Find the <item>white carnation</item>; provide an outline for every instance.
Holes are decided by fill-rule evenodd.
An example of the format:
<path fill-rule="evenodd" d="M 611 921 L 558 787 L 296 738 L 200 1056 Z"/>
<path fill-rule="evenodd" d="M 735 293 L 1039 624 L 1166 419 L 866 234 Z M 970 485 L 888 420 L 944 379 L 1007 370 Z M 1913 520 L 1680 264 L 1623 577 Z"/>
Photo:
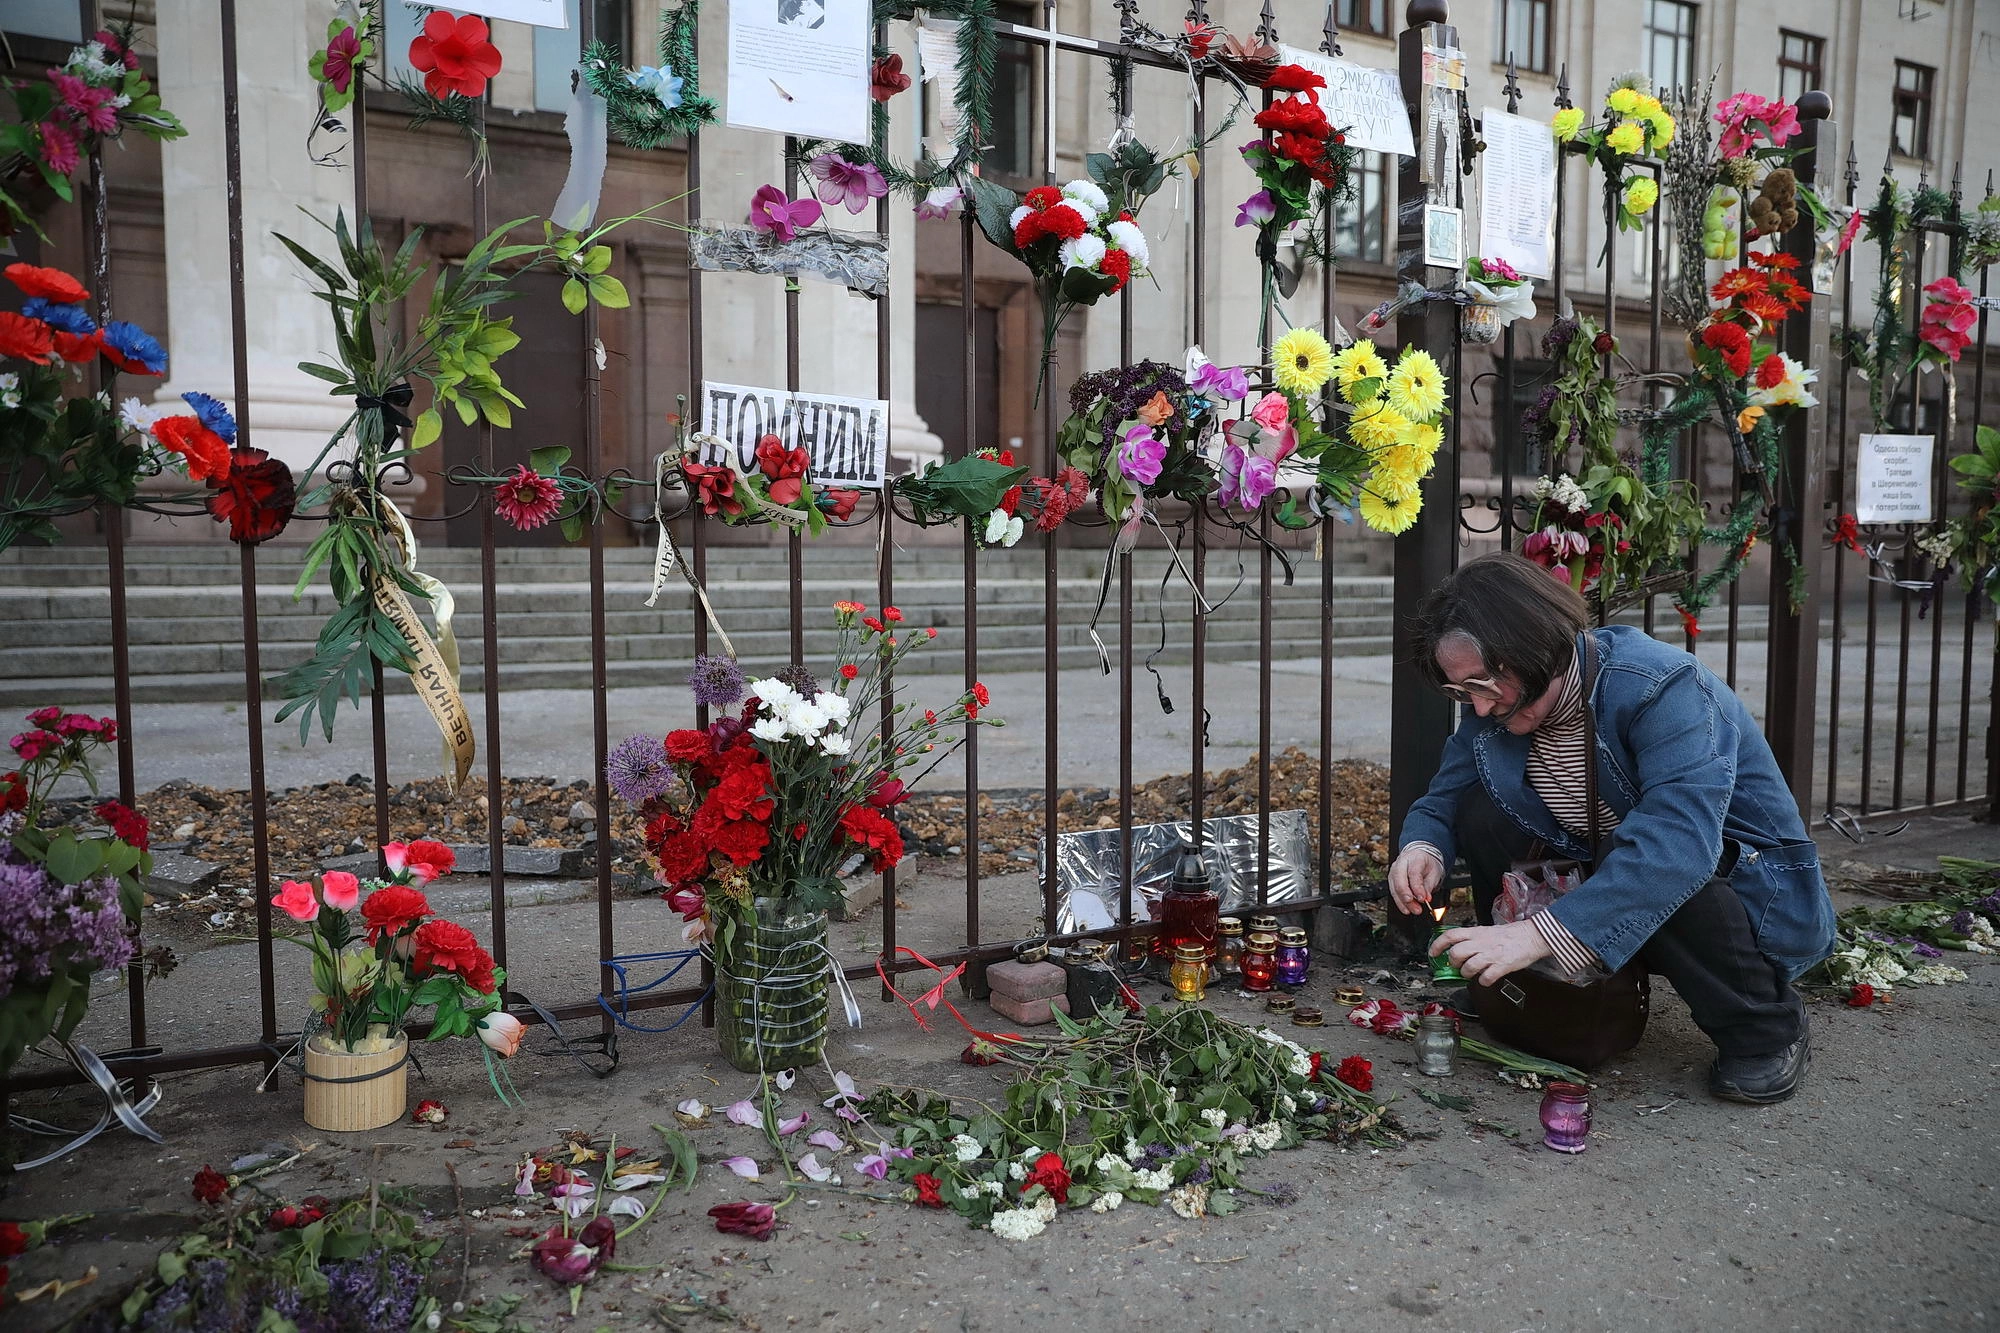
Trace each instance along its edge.
<path fill-rule="evenodd" d="M 1036 1208 L 1017 1208 L 996 1213 L 990 1223 L 990 1229 L 997 1235 L 1004 1239 L 1019 1241 L 1038 1236 L 1046 1229 L 1047 1221 Z"/>
<path fill-rule="evenodd" d="M 1145 272 L 1149 262 L 1149 251 L 1147 239 L 1135 222 L 1114 221 L 1106 225 L 1105 229 L 1114 243 L 1132 257 L 1135 275 Z"/>
<path fill-rule="evenodd" d="M 962 1162 L 969 1162 L 977 1159 L 982 1155 L 983 1149 L 978 1139 L 965 1134 L 957 1134 L 950 1141 L 958 1160 Z"/>
<path fill-rule="evenodd" d="M 826 753 L 838 756 L 843 756 L 849 753 L 851 748 L 848 738 L 836 732 L 829 731 L 819 738 L 819 744 Z"/>
<path fill-rule="evenodd" d="M 1010 232 L 1018 228 L 1021 222 L 1035 211 L 1030 206 L 1022 205 L 1013 210 L 1009 217 L 1009 228 Z"/>
<path fill-rule="evenodd" d="M 773 743 L 785 741 L 791 734 L 784 720 L 780 718 L 760 718 L 751 725 L 750 732 L 756 739 Z"/>
<path fill-rule="evenodd" d="M 1115 1210 L 1124 1202 L 1124 1195 L 1117 1191 L 1109 1191 L 1096 1197 L 1090 1205 L 1091 1212 L 1104 1213 Z"/>
<path fill-rule="evenodd" d="M 1108 200 L 1102 189 L 1093 182 L 1084 179 L 1072 180 L 1062 187 L 1062 194 L 1073 203 L 1082 203 L 1095 213 L 1103 213 L 1108 207 Z"/>
<path fill-rule="evenodd" d="M 788 684 L 774 677 L 750 682 L 749 689 L 773 715 L 781 715 L 803 701 L 799 693 Z"/>
<path fill-rule="evenodd" d="M 1095 271 L 1105 255 L 1107 248 L 1103 238 L 1087 234 L 1072 240 L 1064 241 L 1059 249 L 1059 258 L 1064 269 L 1079 268 L 1088 271 Z"/>
<path fill-rule="evenodd" d="M 801 700 L 782 713 L 790 728 L 804 736 L 816 736 L 827 727 L 829 720 L 826 715 L 814 705 Z"/>
<path fill-rule="evenodd" d="M 812 701 L 813 706 L 819 709 L 834 725 L 844 725 L 851 718 L 851 702 L 846 696 L 831 692 L 819 692 Z"/>

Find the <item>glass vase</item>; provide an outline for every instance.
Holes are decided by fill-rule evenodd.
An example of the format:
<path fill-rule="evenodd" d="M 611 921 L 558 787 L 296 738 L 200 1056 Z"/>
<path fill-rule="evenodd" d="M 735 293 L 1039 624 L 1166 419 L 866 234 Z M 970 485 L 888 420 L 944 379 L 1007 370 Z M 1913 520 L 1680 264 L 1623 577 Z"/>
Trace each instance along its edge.
<path fill-rule="evenodd" d="M 827 923 L 823 912 L 769 923 L 756 915 L 719 934 L 715 950 L 716 1035 L 724 1057 L 740 1071 L 771 1073 L 815 1063 L 821 1056 L 829 1023 Z"/>
<path fill-rule="evenodd" d="M 1586 1138 L 1592 1122 L 1588 1088 L 1577 1084 L 1557 1081 L 1548 1085 L 1540 1110 L 1540 1119 L 1545 1131 L 1545 1145 L 1556 1151 L 1573 1154 L 1583 1152 L 1587 1147 Z"/>

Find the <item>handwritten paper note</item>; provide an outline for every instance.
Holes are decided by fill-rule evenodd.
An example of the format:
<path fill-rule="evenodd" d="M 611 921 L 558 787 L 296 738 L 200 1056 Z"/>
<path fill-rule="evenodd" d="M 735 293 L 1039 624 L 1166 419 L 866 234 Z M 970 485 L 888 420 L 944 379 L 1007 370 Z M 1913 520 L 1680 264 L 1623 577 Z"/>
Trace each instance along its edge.
<path fill-rule="evenodd" d="M 1396 70 L 1370 68 L 1301 48 L 1280 46 L 1282 61 L 1302 65 L 1326 79 L 1328 87 L 1320 92 L 1321 103 L 1333 125 L 1344 132 L 1351 147 L 1412 157 L 1416 151 L 1407 107 Z"/>
<path fill-rule="evenodd" d="M 1488 106 L 1483 111 L 1483 136 L 1487 149 L 1480 157 L 1482 176 L 1479 255 L 1504 260 L 1525 277 L 1549 278 L 1553 271 L 1552 246 L 1555 182 L 1558 168 L 1555 142 L 1550 125 Z"/>
<path fill-rule="evenodd" d="M 1861 434 L 1860 441 L 1855 512 L 1859 523 L 1926 523 L 1932 520 L 1932 469 L 1933 437 L 1924 435 Z"/>

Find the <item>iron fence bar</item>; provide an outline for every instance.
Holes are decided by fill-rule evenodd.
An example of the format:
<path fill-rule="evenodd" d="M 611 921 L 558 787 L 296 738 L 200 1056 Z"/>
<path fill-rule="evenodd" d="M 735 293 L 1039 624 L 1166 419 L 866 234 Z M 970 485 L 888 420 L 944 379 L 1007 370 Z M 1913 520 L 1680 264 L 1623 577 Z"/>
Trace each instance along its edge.
<path fill-rule="evenodd" d="M 804 578 L 803 535 L 797 528 L 787 532 L 787 556 L 789 579 L 788 603 L 790 610 L 789 643 L 790 663 L 804 665 L 803 582 Z M 797 277 L 785 278 L 784 306 L 786 389 L 796 394 L 801 388 L 800 282 Z M 799 192 L 800 167 L 797 138 L 787 135 L 784 148 L 786 197 L 796 197 Z"/>
<path fill-rule="evenodd" d="M 971 456 L 979 444 L 977 329 L 974 219 L 971 209 L 963 209 L 960 221 L 960 296 L 963 336 L 963 437 L 958 457 Z M 979 785 L 980 727 L 967 727 L 964 749 L 965 805 L 964 868 L 965 892 L 965 945 L 970 948 L 979 941 L 981 875 Z M 970 692 L 979 674 L 978 543 L 972 522 L 965 523 L 961 537 L 964 635 L 964 690 Z"/>
<path fill-rule="evenodd" d="M 895 604 L 895 535 L 893 507 L 890 503 L 887 478 L 878 508 L 880 527 L 878 550 L 878 601 L 883 608 Z M 892 371 L 891 356 L 892 312 L 889 300 L 875 301 L 876 335 L 875 397 L 885 401 L 892 400 Z M 897 872 L 892 865 L 881 874 L 881 956 L 894 959 L 897 945 Z M 880 702 L 881 725 L 886 733 L 894 724 L 896 703 L 893 669 L 885 663 Z M 876 229 L 885 236 L 890 232 L 889 201 L 886 195 L 875 202 Z M 887 45 L 886 25 L 877 24 L 875 39 L 878 46 Z M 880 998 L 885 1002 L 893 1001 L 893 993 L 885 987 Z M 907 627 L 903 633 L 915 633 L 914 627 Z M 893 754 L 883 757 L 893 763 Z"/>
<path fill-rule="evenodd" d="M 1879 637 L 1879 581 L 1871 577 L 1866 581 L 1866 636 L 1864 666 L 1862 738 L 1862 751 L 1860 765 L 1860 813 L 1867 814 L 1873 798 L 1873 758 L 1876 708 L 1875 699 Z"/>
<path fill-rule="evenodd" d="M 1935 804 L 1937 797 L 1938 763 L 1940 747 L 1939 728 L 1944 681 L 1942 676 L 1944 623 L 1947 605 L 1942 577 L 1937 580 L 1931 598 L 1931 674 L 1927 689 L 1927 736 L 1925 778 L 1925 804 Z M 1936 520 L 1941 524 L 1949 517 L 1949 458 L 1954 437 L 1955 413 L 1952 409 L 1958 365 L 1953 361 L 1941 367 L 1942 375 L 1950 380 L 1950 389 L 1941 386 L 1938 437 L 1933 456 Z M 1958 273 L 1964 241 L 1961 210 L 1961 165 L 1955 163 L 1950 192 L 1950 221 L 1945 268 L 1946 274 Z"/>
<path fill-rule="evenodd" d="M 1841 754 L 1839 746 L 1846 623 L 1845 588 L 1846 562 L 1842 548 L 1832 551 L 1832 637 L 1827 721 L 1828 725 L 1826 795 L 1826 809 L 1830 812 L 1840 804 L 1838 780 Z M 1847 513 L 1846 477 L 1849 460 L 1848 431 L 1852 369 L 1844 354 L 1838 361 L 1831 385 L 1837 409 L 1827 417 L 1826 427 L 1837 461 L 1828 475 L 1833 513 L 1837 516 Z M 1854 136 L 1850 133 L 1842 176 L 1846 207 L 1855 208 L 1859 175 Z M 1843 328 L 1853 325 L 1854 264 L 1851 259 L 1841 266 L 1841 323 Z"/>
<path fill-rule="evenodd" d="M 370 723 L 375 839 L 378 872 L 385 869 L 380 850 L 390 841 L 385 678 L 381 663 L 370 654 Z M 364 95 L 356 96 L 352 118 L 353 191 L 356 237 L 368 224 L 370 206 L 367 177 L 367 130 Z M 395 426 L 385 423 L 385 430 L 396 431 Z"/>
<path fill-rule="evenodd" d="M 1205 846 L 1205 831 L 1206 661 L 1208 622 L 1206 610 L 1206 505 L 1198 502 L 1190 506 L 1191 532 L 1189 561 L 1192 586 L 1190 650 L 1190 705 L 1191 759 L 1189 820 L 1195 847 Z M 1190 329 L 1194 345 L 1205 345 L 1207 330 L 1206 286 L 1207 178 L 1205 142 L 1207 77 L 1198 76 L 1193 113 L 1193 139 L 1196 146 L 1196 169 L 1192 187 L 1193 222 Z M 1194 0 L 1187 21 L 1207 23 L 1206 0 Z"/>
<path fill-rule="evenodd" d="M 497 583 L 496 514 L 493 503 L 480 503 L 480 563 L 483 701 L 486 762 L 486 826 L 493 958 L 504 969 L 508 956 L 505 887 L 506 871 L 503 821 L 507 807 L 502 754 L 502 722 Z M 472 234 L 476 242 L 485 236 L 490 226 L 487 173 L 474 172 L 472 182 Z M 481 413 L 477 434 L 482 470 L 487 476 L 499 476 L 495 434 L 492 424 Z M 473 109 L 475 134 L 484 135 L 486 124 L 486 100 L 476 98 Z"/>
<path fill-rule="evenodd" d="M 1660 371 L 1663 345 L 1663 312 L 1662 287 L 1665 280 L 1665 209 L 1657 206 L 1648 213 L 1648 231 L 1651 243 L 1649 255 L 1649 282 L 1652 298 L 1649 303 L 1647 373 L 1644 392 L 1646 408 L 1656 410 L 1659 402 L 1658 376 Z M 1650 636 L 1655 635 L 1657 597 L 1649 594 L 1643 601 L 1643 629 Z M 1653 167 L 1660 198 L 1666 196 L 1664 164 Z"/>
<path fill-rule="evenodd" d="M 1967 622 L 1964 647 L 1965 661 L 1961 700 L 1964 723 L 1961 728 L 1958 762 L 1958 794 L 1962 800 L 1967 794 L 1971 725 L 1971 684 L 1973 653 L 1973 630 L 1983 598 L 1983 589 L 1976 586 L 1968 591 Z M 1978 326 L 1978 342 L 1974 378 L 1974 433 L 1984 424 L 1987 360 L 1991 310 L 1985 303 L 1989 296 L 1989 267 L 1982 267 L 1978 277 L 1981 302 Z M 2000 634 L 1995 634 L 1994 674 L 1989 687 L 1989 737 L 2000 712 L 2000 672 Z M 2000 813 L 2000 784 L 1989 770 L 1987 798 L 1996 813 Z M 1993 172 L 1989 169 L 1983 198 L 1988 201 L 1994 197 Z"/>
<path fill-rule="evenodd" d="M 1059 553 L 1056 532 L 1049 532 L 1044 540 L 1044 604 L 1046 637 L 1044 647 L 1044 695 L 1043 854 L 1041 858 L 1044 934 L 1056 933 L 1058 881 L 1056 847 L 1057 838 L 1059 703 Z M 1042 176 L 1044 185 L 1055 186 L 1057 165 L 1056 116 L 1057 35 L 1056 0 L 1044 0 L 1041 104 Z M 1061 464 L 1057 446 L 1056 383 L 1060 330 L 1043 350 L 1041 396 L 1045 474 L 1054 477 Z M 1049 301 L 1058 300 L 1052 289 L 1044 298 Z"/>
<path fill-rule="evenodd" d="M 704 331 L 704 272 L 698 265 L 688 265 L 688 403 L 692 404 L 693 418 L 680 423 L 687 430 L 697 429 L 702 419 L 705 403 L 703 383 L 705 374 Z M 701 129 L 697 125 L 686 137 L 686 183 L 685 222 L 692 229 L 702 213 Z M 691 507 L 689 533 L 690 557 L 697 584 L 707 587 L 707 554 L 706 528 L 697 510 Z M 703 992 L 702 1026 L 713 1027 L 715 1015 L 713 988 L 715 977 L 712 957 L 704 952 L 700 961 Z M 710 648 L 710 629 L 707 616 L 690 601 L 696 655 L 707 655 Z M 699 702 L 696 709 L 696 726 L 705 729 L 711 720 L 709 705 Z"/>
<path fill-rule="evenodd" d="M 1331 520 L 1322 515 L 1315 530 L 1320 585 L 1319 628 L 1319 726 L 1318 789 L 1317 887 L 1322 896 L 1331 890 L 1331 859 L 1333 711 L 1333 580 L 1329 564 Z M 1321 267 L 1321 328 L 1331 342 L 1336 328 L 1337 267 L 1332 260 L 1335 239 L 1334 210 L 1330 205 L 1323 212 L 1322 248 L 1330 260 Z M 1328 0 L 1321 44 L 1321 54 L 1335 55 L 1340 51 L 1333 4 Z"/>
<path fill-rule="evenodd" d="M 243 671 L 252 830 L 252 881 L 249 887 L 257 926 L 259 1011 L 261 1037 L 267 1048 L 276 1042 L 278 1033 L 272 907 L 268 890 L 271 876 L 260 637 L 257 602 L 256 545 L 239 542 L 239 576 L 244 649 Z M 240 70 L 236 25 L 236 0 L 218 0 L 223 106 L 233 391 L 238 448 L 252 444 L 247 339 L 246 259 L 242 204 Z M 133 1045 L 145 1045 L 144 1037 L 135 1031 Z M 361 99 L 357 97 L 355 111 L 358 119 Z"/>

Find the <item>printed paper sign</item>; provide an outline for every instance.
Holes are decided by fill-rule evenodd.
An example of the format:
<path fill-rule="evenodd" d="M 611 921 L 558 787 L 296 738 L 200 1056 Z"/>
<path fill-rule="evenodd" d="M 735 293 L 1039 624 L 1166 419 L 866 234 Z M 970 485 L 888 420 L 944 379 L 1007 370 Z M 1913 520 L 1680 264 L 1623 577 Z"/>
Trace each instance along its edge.
<path fill-rule="evenodd" d="M 456 13 L 473 14 L 493 19 L 516 21 L 540 27 L 566 30 L 569 26 L 568 8 L 564 0 L 451 0 L 448 5 L 419 4 L 417 0 L 404 0 L 405 5 L 412 8 L 443 8 Z"/>
<path fill-rule="evenodd" d="M 1332 125 L 1346 134 L 1347 146 L 1413 157 L 1415 149 L 1409 114 L 1397 70 L 1368 68 L 1316 52 L 1281 45 L 1282 60 L 1301 65 L 1326 78 L 1328 86 L 1318 94 Z"/>
<path fill-rule="evenodd" d="M 728 66 L 726 116 L 729 126 L 852 143 L 867 143 L 871 135 L 870 96 L 871 6 L 856 0 L 736 0 L 728 6 Z"/>
<path fill-rule="evenodd" d="M 744 474 L 756 470 L 755 452 L 760 437 L 775 433 L 789 448 L 805 448 L 811 461 L 811 481 L 817 485 L 879 490 L 885 483 L 890 410 L 887 401 L 811 394 L 706 381 L 703 385 L 703 431 L 727 442 L 730 452 L 723 458 L 703 457 L 703 463 L 726 462 Z"/>
<path fill-rule="evenodd" d="M 1487 150 L 1479 156 L 1483 174 L 1480 201 L 1479 255 L 1504 260 L 1524 277 L 1547 278 L 1552 275 L 1552 235 L 1557 168 L 1556 145 L 1550 125 L 1488 106 L 1482 113 L 1482 134 Z"/>
<path fill-rule="evenodd" d="M 1933 480 L 1932 475 L 1933 436 L 1921 435 L 1862 434 L 1860 440 L 1855 513 L 1858 523 L 1927 523 L 1932 521 Z"/>

